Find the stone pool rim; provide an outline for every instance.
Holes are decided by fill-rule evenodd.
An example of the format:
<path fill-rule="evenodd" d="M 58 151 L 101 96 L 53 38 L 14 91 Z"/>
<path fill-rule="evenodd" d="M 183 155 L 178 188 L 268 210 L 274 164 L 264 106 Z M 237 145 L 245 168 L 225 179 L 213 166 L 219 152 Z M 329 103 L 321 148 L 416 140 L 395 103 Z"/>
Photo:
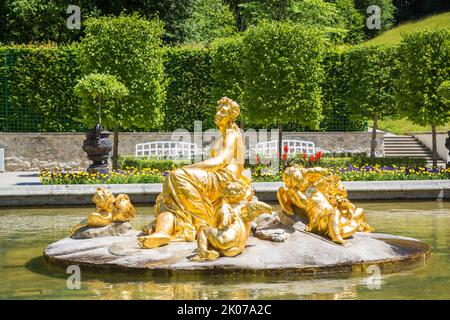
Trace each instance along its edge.
<path fill-rule="evenodd" d="M 125 193 L 129 195 L 134 204 L 152 204 L 162 189 L 162 183 L 154 184 L 118 184 L 78 185 L 37 185 L 0 187 L 0 207 L 13 206 L 58 205 L 80 205 L 91 204 L 92 195 L 98 187 L 105 187 L 111 190 L 114 194 Z M 444 180 L 409 180 L 387 181 L 347 181 L 343 182 L 351 200 L 405 200 L 409 199 L 424 200 L 450 200 L 450 179 Z M 254 182 L 252 185 L 258 198 L 263 201 L 277 201 L 276 192 L 282 184 L 281 182 Z"/>
<path fill-rule="evenodd" d="M 45 249 L 43 253 L 46 262 L 49 267 L 66 268 L 70 265 L 78 265 L 84 272 L 93 273 L 106 272 L 148 277 L 178 278 L 188 276 L 211 276 L 215 275 L 228 276 L 230 275 L 237 276 L 307 276 L 311 275 L 316 276 L 335 274 L 349 274 L 353 275 L 366 273 L 369 266 L 377 265 L 382 273 L 388 273 L 404 271 L 423 266 L 431 255 L 431 246 L 425 242 L 412 238 L 388 235 L 389 234 L 375 234 L 388 236 L 393 238 L 374 238 L 379 240 L 396 239 L 404 240 L 413 243 L 417 247 L 417 251 L 394 258 L 333 264 L 302 267 L 283 266 L 275 267 L 254 268 L 223 265 L 206 265 L 201 267 L 195 266 L 194 268 L 182 267 L 171 268 L 170 266 L 162 266 L 146 267 L 148 266 L 131 267 L 113 263 L 91 262 L 60 258 L 47 254 Z"/>

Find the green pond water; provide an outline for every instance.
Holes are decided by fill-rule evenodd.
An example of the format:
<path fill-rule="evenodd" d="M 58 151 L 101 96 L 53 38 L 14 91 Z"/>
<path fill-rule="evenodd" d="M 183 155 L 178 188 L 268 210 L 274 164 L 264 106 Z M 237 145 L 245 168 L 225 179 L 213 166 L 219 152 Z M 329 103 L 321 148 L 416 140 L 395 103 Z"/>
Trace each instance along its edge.
<path fill-rule="evenodd" d="M 385 202 L 362 202 L 358 204 L 366 209 L 368 222 L 380 232 L 417 238 L 428 243 L 432 248 L 431 257 L 425 264 L 413 269 L 387 274 L 382 274 L 379 282 L 371 282 L 372 274 L 347 275 L 267 277 L 206 276 L 194 278 L 171 279 L 165 278 L 140 278 L 122 274 L 88 273 L 82 271 L 81 289 L 68 289 L 66 283 L 68 275 L 64 271 L 48 267 L 42 257 L 42 250 L 49 244 L 66 236 L 71 227 L 77 223 L 91 211 L 91 207 L 67 208 L 22 208 L 0 209 L 0 299 L 420 299 L 450 299 L 450 202 Z M 136 227 L 142 226 L 152 220 L 152 209 L 148 207 L 138 207 L 138 218 L 135 222 Z"/>

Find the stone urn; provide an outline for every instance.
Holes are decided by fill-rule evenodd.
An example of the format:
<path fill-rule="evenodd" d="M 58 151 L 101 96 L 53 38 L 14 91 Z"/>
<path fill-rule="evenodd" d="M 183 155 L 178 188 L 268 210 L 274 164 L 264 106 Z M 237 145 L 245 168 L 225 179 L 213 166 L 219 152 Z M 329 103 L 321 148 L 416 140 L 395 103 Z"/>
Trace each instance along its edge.
<path fill-rule="evenodd" d="M 108 163 L 109 153 L 112 148 L 112 142 L 108 139 L 110 132 L 106 131 L 102 131 L 100 124 L 96 124 L 93 129 L 89 130 L 86 134 L 86 138 L 83 142 L 83 149 L 87 154 L 89 160 L 94 162 L 86 169 L 90 173 L 96 173 L 109 174 L 109 167 Z"/>
<path fill-rule="evenodd" d="M 445 145 L 448 151 L 448 155 L 450 156 L 450 131 L 446 132 L 448 133 L 448 138 L 447 136 Z M 450 160 L 447 163 L 447 168 L 450 168 Z M 448 159 L 450 159 L 450 158 L 449 156 Z"/>

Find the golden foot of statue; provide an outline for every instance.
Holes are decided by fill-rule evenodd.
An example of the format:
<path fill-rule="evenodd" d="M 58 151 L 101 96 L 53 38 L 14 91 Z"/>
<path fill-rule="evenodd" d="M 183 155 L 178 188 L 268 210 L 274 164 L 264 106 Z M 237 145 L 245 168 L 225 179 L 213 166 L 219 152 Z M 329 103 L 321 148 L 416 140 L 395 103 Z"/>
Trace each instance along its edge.
<path fill-rule="evenodd" d="M 158 247 L 169 244 L 170 240 L 170 236 L 164 233 L 158 232 L 159 233 L 154 233 L 150 235 L 146 236 L 138 237 L 138 242 L 141 248 L 147 248 L 149 249 Z"/>
<path fill-rule="evenodd" d="M 332 241 L 337 244 L 344 245 L 348 242 L 342 239 L 333 239 Z"/>
<path fill-rule="evenodd" d="M 196 255 L 193 257 L 189 259 L 189 260 L 193 262 L 210 261 L 216 260 L 218 259 L 220 255 L 219 252 L 218 252 L 214 250 L 208 250 L 201 255 L 203 256 Z"/>

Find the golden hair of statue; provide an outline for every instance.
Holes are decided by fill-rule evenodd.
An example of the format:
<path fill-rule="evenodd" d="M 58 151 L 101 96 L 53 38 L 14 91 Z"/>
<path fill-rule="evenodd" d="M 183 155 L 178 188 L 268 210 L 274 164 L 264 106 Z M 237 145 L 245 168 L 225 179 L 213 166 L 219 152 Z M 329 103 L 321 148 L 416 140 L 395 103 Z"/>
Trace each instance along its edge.
<path fill-rule="evenodd" d="M 224 96 L 218 102 L 215 118 L 215 122 L 221 136 L 211 147 L 210 158 L 172 171 L 167 175 L 163 184 L 163 191 L 157 198 L 155 208 L 155 220 L 153 224 L 143 229 L 144 233 L 149 234 L 138 238 L 140 246 L 144 248 L 153 248 L 167 244 L 171 241 L 195 241 L 200 230 L 205 227 L 217 228 L 219 219 L 217 214 L 223 202 L 223 196 L 227 183 L 234 182 L 247 186 L 247 200 L 251 197 L 250 180 L 243 174 L 244 168 L 244 141 L 240 130 L 235 122 L 240 113 L 240 107 L 236 102 Z"/>
<path fill-rule="evenodd" d="M 308 223 L 304 231 L 315 233 L 329 237 L 334 243 L 343 244 L 347 241 L 343 240 L 358 232 L 369 232 L 375 230 L 365 222 L 365 213 L 362 208 L 358 208 L 348 200 L 346 191 L 338 176 L 328 174 L 327 170 L 319 167 L 313 168 L 305 168 L 298 166 L 294 166 L 286 169 L 282 177 L 285 186 L 279 188 L 277 196 L 284 213 L 292 216 L 296 211 L 307 219 Z M 295 211 L 294 207 L 300 209 Z"/>
<path fill-rule="evenodd" d="M 99 187 L 94 194 L 92 200 L 96 207 L 96 211 L 88 214 L 87 218 L 73 228 L 70 234 L 72 235 L 79 229 L 83 227 L 103 227 L 115 222 L 128 222 L 135 218 L 136 211 L 130 200 L 128 195 L 124 194 L 120 194 L 116 197 L 107 189 Z"/>

